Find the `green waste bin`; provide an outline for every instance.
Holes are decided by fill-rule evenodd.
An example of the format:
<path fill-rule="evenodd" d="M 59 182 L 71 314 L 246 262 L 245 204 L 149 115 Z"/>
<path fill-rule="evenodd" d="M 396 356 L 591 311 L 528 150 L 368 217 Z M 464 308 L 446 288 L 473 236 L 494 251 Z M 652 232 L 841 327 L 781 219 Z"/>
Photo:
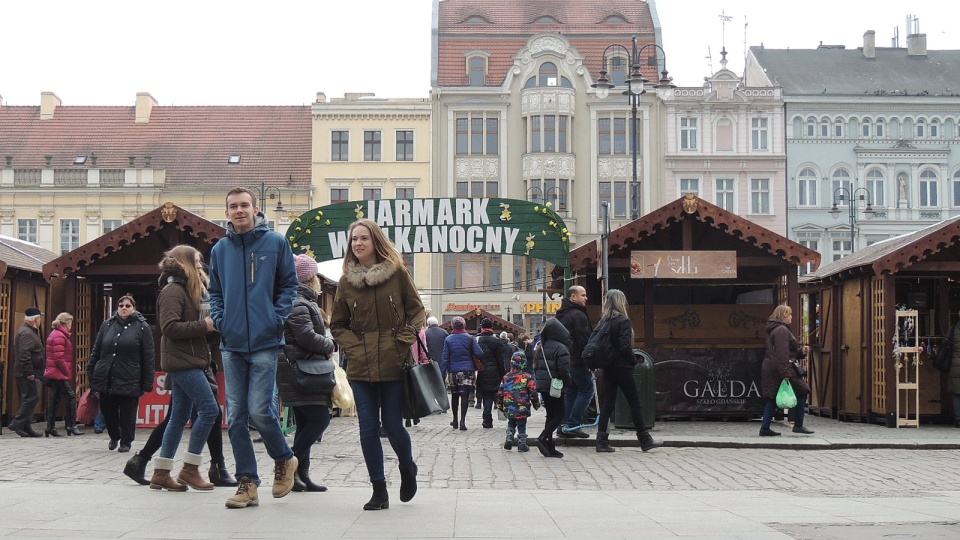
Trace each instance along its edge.
<path fill-rule="evenodd" d="M 640 349 L 633 349 L 637 362 L 634 368 L 633 375 L 639 398 L 642 412 L 644 426 L 648 429 L 653 429 L 655 420 L 656 389 L 655 368 L 652 357 L 646 352 Z M 626 398 L 619 389 L 614 412 L 614 427 L 624 429 L 634 429 L 632 417 Z"/>

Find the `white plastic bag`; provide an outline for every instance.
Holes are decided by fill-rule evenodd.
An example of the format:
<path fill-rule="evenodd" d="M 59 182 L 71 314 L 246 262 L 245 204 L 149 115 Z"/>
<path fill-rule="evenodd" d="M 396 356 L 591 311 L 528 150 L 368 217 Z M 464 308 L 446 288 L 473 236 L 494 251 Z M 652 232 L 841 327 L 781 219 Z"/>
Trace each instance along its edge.
<path fill-rule="evenodd" d="M 338 366 L 335 369 L 336 385 L 332 393 L 333 407 L 344 410 L 351 409 L 354 405 L 354 396 L 345 372 L 342 367 Z"/>

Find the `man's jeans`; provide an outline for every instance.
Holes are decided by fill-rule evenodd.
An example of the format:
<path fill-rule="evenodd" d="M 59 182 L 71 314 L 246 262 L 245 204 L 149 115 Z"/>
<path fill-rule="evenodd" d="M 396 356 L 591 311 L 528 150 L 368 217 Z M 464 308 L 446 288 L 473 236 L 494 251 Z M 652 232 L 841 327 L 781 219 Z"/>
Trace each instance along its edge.
<path fill-rule="evenodd" d="M 584 416 L 593 396 L 594 388 L 591 379 L 591 372 L 584 366 L 576 366 L 569 366 L 570 384 L 564 391 L 564 418 L 563 427 L 573 427 L 582 425 Z"/>
<path fill-rule="evenodd" d="M 171 400 L 170 419 L 164 433 L 160 456 L 166 458 L 174 458 L 182 438 L 184 428 L 191 415 L 192 410 L 195 405 L 199 414 L 192 426 L 188 449 L 189 453 L 199 455 L 219 415 L 219 406 L 202 369 L 189 369 L 167 373 L 171 379 L 173 391 L 178 399 Z"/>
<path fill-rule="evenodd" d="M 258 430 L 269 456 L 275 460 L 286 460 L 292 458 L 293 454 L 286 441 L 279 422 L 279 412 L 274 402 L 278 349 L 269 349 L 250 353 L 233 352 L 222 350 L 227 397 L 228 432 L 236 464 L 236 478 L 246 476 L 259 485 L 260 479 L 257 473 L 257 464 L 252 439 L 248 427 L 251 423 Z"/>
<path fill-rule="evenodd" d="M 20 395 L 21 402 L 17 413 L 10 421 L 10 426 L 19 426 L 28 427 L 32 422 L 36 406 L 39 401 L 40 392 L 41 378 L 36 376 L 32 381 L 19 375 L 16 379 Z"/>

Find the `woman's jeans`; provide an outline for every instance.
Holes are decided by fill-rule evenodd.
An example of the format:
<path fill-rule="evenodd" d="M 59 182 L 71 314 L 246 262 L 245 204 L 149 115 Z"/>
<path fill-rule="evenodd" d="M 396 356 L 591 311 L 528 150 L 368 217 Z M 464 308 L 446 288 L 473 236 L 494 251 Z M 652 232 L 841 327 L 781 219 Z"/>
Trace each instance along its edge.
<path fill-rule="evenodd" d="M 575 427 L 583 424 L 583 419 L 594 393 L 594 389 L 592 381 L 592 376 L 588 368 L 581 365 L 577 366 L 571 365 L 569 369 L 571 382 L 564 390 L 564 420 L 562 425 L 566 427 Z"/>
<path fill-rule="evenodd" d="M 793 409 L 795 416 L 794 423 L 794 427 L 801 427 L 803 426 L 807 397 L 807 393 L 796 393 L 796 388 L 794 388 L 797 399 L 797 406 Z M 777 408 L 775 399 L 767 399 L 764 409 L 762 418 L 761 429 L 769 429 L 772 421 L 773 416 Z"/>
<path fill-rule="evenodd" d="M 319 440 L 330 422 L 330 416 L 329 407 L 322 405 L 305 405 L 292 407 L 296 423 L 296 429 L 292 451 L 301 464 L 310 458 L 311 447 Z"/>
<path fill-rule="evenodd" d="M 195 405 L 198 413 L 197 419 L 192 426 L 188 449 L 189 453 L 199 455 L 219 415 L 220 410 L 204 372 L 199 368 L 170 372 L 166 375 L 170 378 L 173 393 L 178 399 L 171 399 L 170 418 L 164 433 L 160 453 L 163 458 L 174 458 L 182 438 L 183 432 Z"/>
<path fill-rule="evenodd" d="M 46 413 L 47 427 L 48 431 L 55 428 L 56 411 L 62 398 L 66 400 L 66 409 L 64 419 L 65 427 L 70 428 L 76 425 L 76 415 L 77 401 L 75 391 L 72 384 L 67 380 L 51 380 L 51 399 Z"/>
<path fill-rule="evenodd" d="M 397 456 L 401 467 L 405 467 L 413 464 L 412 446 L 411 439 L 403 424 L 402 411 L 402 381 L 393 381 L 372 383 L 359 381 L 351 381 L 358 416 L 361 448 L 371 482 L 385 481 L 382 446 L 379 435 L 381 424 L 393 449 Z"/>
<path fill-rule="evenodd" d="M 171 401 L 168 408 L 168 412 L 163 421 L 154 428 L 147 440 L 137 454 L 147 460 L 152 459 L 153 455 L 160 449 L 165 432 L 170 419 L 169 411 L 173 409 L 173 402 L 177 400 L 177 396 L 171 392 Z M 207 447 L 210 454 L 211 463 L 224 464 L 222 424 L 222 410 L 218 407 L 218 416 L 207 437 Z M 191 415 L 191 420 L 195 421 L 197 417 L 197 412 L 194 406 Z"/>
<path fill-rule="evenodd" d="M 618 389 L 623 393 L 630 409 L 633 422 L 637 434 L 646 432 L 643 420 L 641 406 L 633 374 L 633 367 L 616 367 L 614 368 L 604 368 L 603 373 L 603 380 L 601 393 L 600 412 L 598 427 L 598 432 L 607 432 L 610 417 L 616 402 Z"/>

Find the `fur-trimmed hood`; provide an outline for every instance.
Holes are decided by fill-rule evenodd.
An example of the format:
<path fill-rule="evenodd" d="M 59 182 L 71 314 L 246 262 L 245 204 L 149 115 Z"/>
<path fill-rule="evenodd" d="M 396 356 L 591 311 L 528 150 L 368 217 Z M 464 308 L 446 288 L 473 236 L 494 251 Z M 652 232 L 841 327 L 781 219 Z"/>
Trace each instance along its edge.
<path fill-rule="evenodd" d="M 368 286 L 376 286 L 386 282 L 399 268 L 391 261 L 384 261 L 371 266 L 369 269 L 356 262 L 348 262 L 345 276 L 349 283 L 358 289 L 362 289 Z"/>
<path fill-rule="evenodd" d="M 186 273 L 183 267 L 177 260 L 172 257 L 165 257 L 159 264 L 161 274 L 158 280 L 158 285 L 160 290 L 170 282 L 173 281 L 186 285 L 187 281 Z"/>

